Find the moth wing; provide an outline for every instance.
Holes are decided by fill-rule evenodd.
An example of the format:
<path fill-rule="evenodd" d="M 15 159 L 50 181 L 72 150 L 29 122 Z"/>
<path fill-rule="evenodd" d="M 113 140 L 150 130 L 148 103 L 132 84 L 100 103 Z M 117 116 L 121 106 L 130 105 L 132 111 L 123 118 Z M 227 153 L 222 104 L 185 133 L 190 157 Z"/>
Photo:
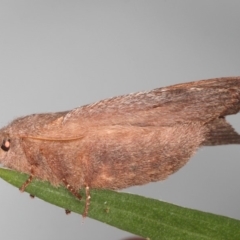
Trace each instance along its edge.
<path fill-rule="evenodd" d="M 222 117 L 231 114 L 236 114 L 240 109 L 240 77 L 234 78 L 223 78 L 199 81 L 175 85 L 163 88 L 158 88 L 148 92 L 141 92 L 103 100 L 96 103 L 77 108 L 67 113 L 64 119 L 64 124 L 78 123 L 86 126 L 107 125 L 117 125 L 152 126 L 170 126 L 179 123 L 185 123 L 195 121 L 207 122 L 219 117 Z"/>
<path fill-rule="evenodd" d="M 44 168 L 35 176 L 49 180 L 54 180 L 53 184 L 65 178 L 70 185 L 77 189 L 85 183 L 92 188 L 96 188 L 119 189 L 135 185 L 139 185 L 154 181 L 162 180 L 182 167 L 189 159 L 201 144 L 204 139 L 205 128 L 199 122 L 170 127 L 149 127 L 143 128 L 135 126 L 121 126 L 117 125 L 108 127 L 103 127 L 89 133 L 80 141 L 48 141 L 39 139 L 23 138 L 23 144 L 25 151 L 29 152 L 29 159 L 32 159 L 33 164 Z"/>
<path fill-rule="evenodd" d="M 29 124 L 22 133 L 22 135 L 51 139 L 71 139 L 80 138 L 84 136 L 86 132 L 93 131 L 100 127 L 108 127 L 114 125 L 148 127 L 172 126 L 176 124 L 180 124 L 192 122 L 201 122 L 204 124 L 220 117 L 239 112 L 240 108 L 240 77 L 232 78 L 223 78 L 199 81 L 175 85 L 163 88 L 159 88 L 148 92 L 142 92 L 111 98 L 77 108 L 72 111 L 52 114 L 35 114 L 31 121 L 35 124 Z"/>
<path fill-rule="evenodd" d="M 206 126 L 208 130 L 204 141 L 202 144 L 202 145 L 207 146 L 222 145 L 229 144 L 240 144 L 240 136 L 228 122 L 223 118 L 218 118 L 207 124 Z"/>

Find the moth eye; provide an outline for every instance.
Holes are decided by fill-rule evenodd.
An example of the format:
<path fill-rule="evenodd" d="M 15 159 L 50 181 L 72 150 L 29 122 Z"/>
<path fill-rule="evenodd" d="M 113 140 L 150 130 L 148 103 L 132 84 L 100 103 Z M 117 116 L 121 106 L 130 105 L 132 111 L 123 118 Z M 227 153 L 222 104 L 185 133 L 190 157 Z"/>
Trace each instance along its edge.
<path fill-rule="evenodd" d="M 10 149 L 10 139 L 4 139 L 2 143 L 1 148 L 2 150 L 7 151 Z"/>

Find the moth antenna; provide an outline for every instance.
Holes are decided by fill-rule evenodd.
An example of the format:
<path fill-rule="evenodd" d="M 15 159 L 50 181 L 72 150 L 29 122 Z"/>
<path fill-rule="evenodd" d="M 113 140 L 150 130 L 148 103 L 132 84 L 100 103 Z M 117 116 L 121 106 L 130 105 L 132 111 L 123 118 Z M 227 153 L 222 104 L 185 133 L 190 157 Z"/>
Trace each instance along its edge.
<path fill-rule="evenodd" d="M 88 215 L 88 211 L 89 209 L 91 196 L 90 195 L 90 190 L 89 186 L 86 186 L 85 191 L 86 197 L 85 204 L 85 208 L 83 214 L 83 218 L 84 218 Z"/>
<path fill-rule="evenodd" d="M 67 179 L 63 178 L 62 181 L 66 187 L 74 196 L 80 200 L 82 199 L 82 197 L 78 192 L 78 191 L 73 188 L 66 180 Z"/>

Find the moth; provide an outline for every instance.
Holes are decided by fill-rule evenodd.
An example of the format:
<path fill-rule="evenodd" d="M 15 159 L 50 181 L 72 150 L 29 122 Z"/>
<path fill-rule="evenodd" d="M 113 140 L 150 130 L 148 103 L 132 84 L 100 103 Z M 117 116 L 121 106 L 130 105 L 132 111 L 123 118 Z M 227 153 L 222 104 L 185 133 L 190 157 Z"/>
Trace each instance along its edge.
<path fill-rule="evenodd" d="M 186 83 L 160 88 L 145 92 L 141 92 L 115 97 L 84 106 L 68 111 L 53 113 L 35 114 L 19 118 L 0 130 L 0 161 L 5 167 L 29 174 L 29 178 L 19 190 L 24 191 L 33 178 L 49 181 L 53 186 L 65 185 L 68 190 L 80 200 L 79 189 L 86 187 L 86 203 L 83 215 L 87 216 L 90 200 L 90 189 L 94 188 L 107 189 L 121 189 L 132 186 L 163 180 L 184 166 L 197 149 L 202 146 L 209 146 L 240 143 L 240 136 L 226 120 L 225 116 L 238 113 L 240 109 L 240 77 L 227 77 Z"/>

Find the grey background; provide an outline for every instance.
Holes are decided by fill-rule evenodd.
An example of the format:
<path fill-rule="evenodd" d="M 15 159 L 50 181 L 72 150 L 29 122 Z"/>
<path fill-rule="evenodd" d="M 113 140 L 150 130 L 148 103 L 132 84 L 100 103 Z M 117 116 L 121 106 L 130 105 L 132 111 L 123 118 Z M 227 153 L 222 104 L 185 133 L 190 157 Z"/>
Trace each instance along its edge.
<path fill-rule="evenodd" d="M 4 126 L 16 117 L 33 113 L 67 110 L 108 97 L 189 81 L 226 76 L 240 75 L 240 1 L 185 1 L 47 1 L 0 1 L 0 107 L 1 111 L 0 126 Z M 130 188 L 123 191 L 139 194 L 184 206 L 220 214 L 240 219 L 240 192 L 239 188 L 240 148 L 236 145 L 200 149 L 187 165 L 165 181 Z M 126 239 L 134 236 L 128 233 L 111 227 L 91 219 L 86 219 L 82 225 L 82 217 L 74 213 L 66 217 L 63 210 L 37 199 L 31 200 L 26 193 L 20 194 L 18 190 L 1 180 L 0 217 L 1 239 Z M 237 130 L 240 131 L 239 116 L 234 116 L 229 118 Z"/>

